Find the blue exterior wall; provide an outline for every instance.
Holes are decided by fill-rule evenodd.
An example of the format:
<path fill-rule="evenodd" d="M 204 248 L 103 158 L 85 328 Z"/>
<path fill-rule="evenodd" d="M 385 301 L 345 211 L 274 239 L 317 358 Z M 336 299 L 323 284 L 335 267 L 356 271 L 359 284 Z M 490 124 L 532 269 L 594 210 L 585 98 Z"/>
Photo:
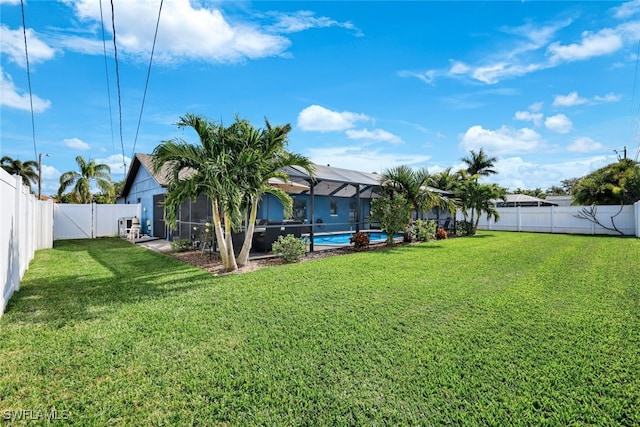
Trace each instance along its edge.
<path fill-rule="evenodd" d="M 153 196 L 165 193 L 166 189 L 158 184 L 156 180 L 149 174 L 145 167 L 140 166 L 134 179 L 131 187 L 126 197 L 118 199 L 117 203 L 132 204 L 141 203 L 141 224 L 143 233 L 148 234 L 147 223 L 148 219 L 153 225 Z"/>
<path fill-rule="evenodd" d="M 357 199 L 323 196 L 314 196 L 314 202 L 315 218 L 317 226 L 315 230 L 317 232 L 354 231 L 355 227 L 353 215 L 351 211 L 351 204 L 355 205 Z M 283 221 L 283 208 L 281 202 L 275 197 L 271 195 L 266 195 L 260 202 L 257 219 L 267 219 L 273 221 Z M 369 229 L 370 199 L 362 198 L 360 200 L 361 211 L 360 216 L 360 229 Z M 311 195 L 295 195 L 293 200 L 301 200 L 306 201 L 306 223 L 311 223 L 311 206 L 310 201 Z M 332 200 L 336 205 L 336 213 L 332 214 L 330 210 Z"/>

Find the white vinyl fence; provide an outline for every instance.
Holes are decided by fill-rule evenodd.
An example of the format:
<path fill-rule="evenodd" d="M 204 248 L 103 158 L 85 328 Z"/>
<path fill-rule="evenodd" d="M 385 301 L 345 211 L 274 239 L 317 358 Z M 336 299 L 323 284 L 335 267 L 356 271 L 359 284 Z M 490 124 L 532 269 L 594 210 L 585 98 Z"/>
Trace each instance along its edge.
<path fill-rule="evenodd" d="M 0 316 L 4 311 L 7 304 L 13 293 L 19 289 L 21 280 L 35 254 L 35 250 L 53 247 L 53 201 L 38 201 L 22 183 L 21 177 L 11 176 L 0 168 L 0 200 L 2 200 L 2 207 L 0 211 L 0 222 L 2 226 L 0 230 L 0 279 L 2 283 L 2 291 L 0 295 Z"/>
<path fill-rule="evenodd" d="M 614 228 L 620 230 L 624 235 L 640 237 L 640 201 L 633 205 L 621 206 L 598 206 L 593 209 L 589 206 L 545 207 L 524 207 L 496 208 L 501 218 L 497 221 L 493 220 L 487 220 L 486 215 L 481 217 L 478 228 L 484 230 L 496 230 L 534 232 L 603 235 L 619 235 Z M 595 221 L 581 218 L 586 213 L 593 213 Z"/>
<path fill-rule="evenodd" d="M 115 204 L 107 205 L 95 204 L 54 204 L 54 240 L 95 238 L 100 237 L 116 236 L 119 235 L 119 218 L 141 217 L 141 204 Z"/>

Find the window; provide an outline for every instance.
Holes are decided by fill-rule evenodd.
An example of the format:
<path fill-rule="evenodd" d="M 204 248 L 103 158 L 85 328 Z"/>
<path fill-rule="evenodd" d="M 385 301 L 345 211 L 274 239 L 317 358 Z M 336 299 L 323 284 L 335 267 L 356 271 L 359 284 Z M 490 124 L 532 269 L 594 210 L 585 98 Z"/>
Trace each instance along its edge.
<path fill-rule="evenodd" d="M 306 220 L 307 218 L 307 201 L 302 199 L 294 199 L 293 204 L 293 218 L 296 220 Z"/>
<path fill-rule="evenodd" d="M 337 203 L 333 200 L 331 200 L 330 203 L 330 215 L 333 216 L 337 216 Z"/>

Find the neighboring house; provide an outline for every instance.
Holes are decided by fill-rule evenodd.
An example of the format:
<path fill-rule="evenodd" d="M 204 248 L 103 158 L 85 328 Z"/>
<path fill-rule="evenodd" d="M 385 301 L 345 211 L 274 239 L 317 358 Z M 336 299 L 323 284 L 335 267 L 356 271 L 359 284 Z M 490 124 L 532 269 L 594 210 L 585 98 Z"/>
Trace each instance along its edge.
<path fill-rule="evenodd" d="M 554 203 L 558 206 L 571 206 L 573 201 L 571 195 L 551 196 L 551 195 L 546 197 L 546 201 Z"/>
<path fill-rule="evenodd" d="M 290 183 L 274 181 L 272 185 L 278 186 L 289 193 L 294 201 L 293 220 L 314 226 L 314 232 L 343 231 L 356 230 L 369 228 L 370 204 L 371 199 L 378 197 L 379 176 L 375 174 L 325 166 L 316 165 L 315 176 L 313 180 L 303 168 L 287 167 L 284 171 L 289 175 Z M 123 191 L 117 203 L 140 203 L 142 212 L 141 222 L 143 233 L 162 238 L 166 238 L 168 233 L 164 221 L 164 210 L 163 203 L 168 183 L 165 168 L 156 174 L 153 173 L 151 155 L 136 153 L 125 180 Z M 193 233 L 193 227 L 200 227 L 207 222 L 212 222 L 212 214 L 211 205 L 205 196 L 200 196 L 195 202 L 185 201 L 178 212 L 178 229 L 170 235 L 188 239 Z M 259 204 L 258 219 L 265 221 L 283 221 L 283 207 L 278 199 L 270 195 L 266 195 Z"/>
<path fill-rule="evenodd" d="M 547 200 L 523 194 L 508 194 L 505 196 L 505 200 L 496 200 L 496 207 L 525 207 L 554 206 L 558 206 L 558 204 Z"/>

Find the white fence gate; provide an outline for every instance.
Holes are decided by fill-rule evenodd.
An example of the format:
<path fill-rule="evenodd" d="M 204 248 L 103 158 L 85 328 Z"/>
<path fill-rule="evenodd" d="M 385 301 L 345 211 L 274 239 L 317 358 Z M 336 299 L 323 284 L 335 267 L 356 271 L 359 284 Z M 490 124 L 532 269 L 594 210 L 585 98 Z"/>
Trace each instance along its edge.
<path fill-rule="evenodd" d="M 54 211 L 54 240 L 77 239 L 117 236 L 119 233 L 118 222 L 119 218 L 136 216 L 140 219 L 141 211 L 141 204 L 117 204 L 107 205 L 106 204 L 56 204 Z"/>
<path fill-rule="evenodd" d="M 601 225 L 587 219 L 577 217 L 592 208 L 590 206 L 542 207 L 526 207 L 496 208 L 501 218 L 497 221 L 493 220 L 487 220 L 486 215 L 481 217 L 478 228 L 485 230 L 497 230 L 554 233 L 605 235 L 620 235 L 615 231 L 614 226 L 625 235 L 640 237 L 640 201 L 634 205 L 618 206 L 596 206 L 594 212 L 595 218 Z"/>

